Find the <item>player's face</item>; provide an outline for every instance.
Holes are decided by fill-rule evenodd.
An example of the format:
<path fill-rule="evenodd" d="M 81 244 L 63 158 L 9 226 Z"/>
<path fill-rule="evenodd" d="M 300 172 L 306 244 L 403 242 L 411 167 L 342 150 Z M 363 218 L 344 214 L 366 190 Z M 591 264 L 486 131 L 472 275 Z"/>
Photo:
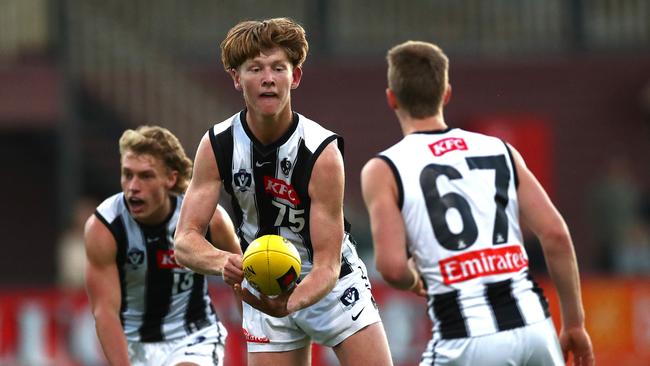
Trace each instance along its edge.
<path fill-rule="evenodd" d="M 168 171 L 161 160 L 149 154 L 137 154 L 128 150 L 121 158 L 121 186 L 125 196 L 127 205 L 132 215 L 137 221 L 147 224 L 158 224 L 166 218 L 171 208 L 169 197 L 169 191 L 175 183 L 175 173 Z"/>
<path fill-rule="evenodd" d="M 294 68 L 283 49 L 277 47 L 265 51 L 256 57 L 248 60 L 241 65 L 232 75 L 237 89 L 242 91 L 247 107 L 252 114 L 264 117 L 275 117 L 290 112 L 290 90 L 298 87 L 302 73 L 302 69 Z"/>

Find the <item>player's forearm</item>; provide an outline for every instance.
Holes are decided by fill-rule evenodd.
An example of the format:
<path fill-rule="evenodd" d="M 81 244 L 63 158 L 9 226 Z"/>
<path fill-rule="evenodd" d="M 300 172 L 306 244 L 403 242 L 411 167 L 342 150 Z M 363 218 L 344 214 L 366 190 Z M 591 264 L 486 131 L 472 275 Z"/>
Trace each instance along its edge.
<path fill-rule="evenodd" d="M 317 302 L 330 292 L 336 284 L 340 271 L 340 263 L 339 266 L 334 265 L 314 267 L 310 273 L 306 276 L 296 288 L 289 298 L 287 304 L 287 310 L 291 313 L 309 306 Z"/>
<path fill-rule="evenodd" d="M 220 275 L 227 260 L 228 253 L 220 250 L 212 246 L 204 237 L 197 233 L 191 232 L 186 233 L 181 233 L 175 237 L 174 253 L 176 261 L 180 264 L 190 269 L 195 272 L 210 275 Z"/>
<path fill-rule="evenodd" d="M 551 278 L 557 290 L 561 308 L 563 326 L 568 327 L 579 326 L 583 326 L 584 322 L 584 311 L 581 298 L 579 274 L 574 250 L 570 238 L 566 235 L 559 234 L 551 237 L 541 238 L 548 270 Z"/>
<path fill-rule="evenodd" d="M 379 269 L 380 275 L 381 273 L 383 279 L 391 286 L 398 289 L 405 290 L 409 290 L 413 288 L 418 280 L 419 276 L 415 270 L 411 269 L 408 265 L 404 265 L 395 270 L 383 270 Z"/>
<path fill-rule="evenodd" d="M 96 315 L 95 318 L 97 334 L 105 356 L 110 365 L 114 366 L 129 365 L 128 351 L 127 344 L 121 324 L 118 315 L 106 314 L 104 315 Z"/>

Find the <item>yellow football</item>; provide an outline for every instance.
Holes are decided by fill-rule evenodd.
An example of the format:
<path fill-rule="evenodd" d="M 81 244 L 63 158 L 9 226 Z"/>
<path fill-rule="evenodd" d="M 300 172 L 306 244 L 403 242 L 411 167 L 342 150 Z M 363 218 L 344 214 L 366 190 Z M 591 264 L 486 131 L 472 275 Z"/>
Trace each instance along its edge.
<path fill-rule="evenodd" d="M 278 295 L 293 288 L 301 273 L 301 261 L 299 253 L 293 244 L 281 236 L 275 235 L 264 235 L 251 242 L 243 256 L 243 265 L 244 275 L 249 284 L 260 292 L 268 296 Z"/>

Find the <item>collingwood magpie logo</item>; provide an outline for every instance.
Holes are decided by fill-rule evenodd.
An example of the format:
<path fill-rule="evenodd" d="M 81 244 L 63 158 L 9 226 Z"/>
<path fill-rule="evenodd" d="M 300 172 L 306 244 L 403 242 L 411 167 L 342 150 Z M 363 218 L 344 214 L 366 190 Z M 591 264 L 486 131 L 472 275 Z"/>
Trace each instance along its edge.
<path fill-rule="evenodd" d="M 127 261 L 133 270 L 139 269 L 137 268 L 144 263 L 144 253 L 142 250 L 136 249 L 132 249 L 128 251 L 127 256 Z"/>
<path fill-rule="evenodd" d="M 280 166 L 282 171 L 284 175 L 288 177 L 289 174 L 291 170 L 292 165 L 291 161 L 287 158 L 286 157 L 281 161 Z"/>
<path fill-rule="evenodd" d="M 240 192 L 244 192 L 248 190 L 250 188 L 251 182 L 251 174 L 249 173 L 244 169 L 240 169 L 238 172 L 233 175 L 234 184 Z"/>

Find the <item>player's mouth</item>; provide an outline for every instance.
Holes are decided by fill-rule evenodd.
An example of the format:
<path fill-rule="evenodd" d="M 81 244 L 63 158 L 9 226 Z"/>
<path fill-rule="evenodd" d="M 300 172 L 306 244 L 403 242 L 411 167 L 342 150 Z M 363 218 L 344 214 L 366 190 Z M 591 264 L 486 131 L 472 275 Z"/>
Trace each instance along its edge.
<path fill-rule="evenodd" d="M 271 92 L 260 93 L 260 98 L 264 99 L 269 98 L 275 98 L 277 97 L 277 93 Z"/>
<path fill-rule="evenodd" d="M 145 205 L 145 201 L 139 198 L 135 197 L 132 197 L 127 200 L 129 207 L 132 213 L 139 213 L 143 211 Z"/>

